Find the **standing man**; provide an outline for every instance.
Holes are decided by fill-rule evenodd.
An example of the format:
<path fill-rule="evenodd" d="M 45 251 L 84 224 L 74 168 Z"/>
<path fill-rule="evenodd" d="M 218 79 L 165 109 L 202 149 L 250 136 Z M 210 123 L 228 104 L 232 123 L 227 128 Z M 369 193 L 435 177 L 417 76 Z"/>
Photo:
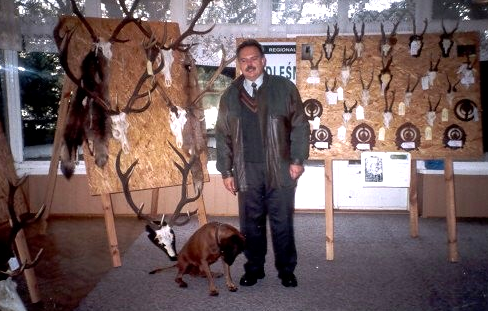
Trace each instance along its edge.
<path fill-rule="evenodd" d="M 240 280 L 241 286 L 251 286 L 265 276 L 264 267 L 267 250 L 266 225 L 268 216 L 275 259 L 275 266 L 282 284 L 286 287 L 296 287 L 297 281 L 294 272 L 297 262 L 297 253 L 295 245 L 293 221 L 295 191 L 297 180 L 304 171 L 303 162 L 309 156 L 309 140 L 310 130 L 299 93 L 295 85 L 284 77 L 267 74 L 264 70 L 266 62 L 262 46 L 255 39 L 247 39 L 239 45 L 236 52 L 238 65 L 242 73 L 226 90 L 221 98 L 216 126 L 217 168 L 221 173 L 225 188 L 233 194 L 238 194 L 240 229 L 246 238 L 246 248 L 244 252 L 247 260 L 244 266 L 245 273 Z"/>

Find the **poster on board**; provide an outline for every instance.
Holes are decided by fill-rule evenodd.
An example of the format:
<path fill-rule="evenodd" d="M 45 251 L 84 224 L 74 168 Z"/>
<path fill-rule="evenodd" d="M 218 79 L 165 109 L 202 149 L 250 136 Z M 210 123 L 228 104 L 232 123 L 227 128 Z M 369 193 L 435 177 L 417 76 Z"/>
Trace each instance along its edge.
<path fill-rule="evenodd" d="M 411 161 L 410 153 L 400 152 L 361 152 L 361 171 L 363 187 L 410 187 Z"/>
<path fill-rule="evenodd" d="M 296 43 L 289 41 L 259 41 L 262 46 L 263 46 L 265 55 L 267 61 L 265 69 L 268 74 L 270 74 L 282 76 L 290 80 L 296 84 Z"/>

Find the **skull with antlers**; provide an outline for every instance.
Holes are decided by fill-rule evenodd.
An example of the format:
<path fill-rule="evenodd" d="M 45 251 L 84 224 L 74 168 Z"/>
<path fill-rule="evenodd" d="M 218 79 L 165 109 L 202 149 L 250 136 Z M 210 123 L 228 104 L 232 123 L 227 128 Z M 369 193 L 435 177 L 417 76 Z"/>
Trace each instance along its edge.
<path fill-rule="evenodd" d="M 441 23 L 443 31 L 443 32 L 440 36 L 439 46 L 441 50 L 442 57 L 446 58 L 449 57 L 450 52 L 454 43 L 454 34 L 457 29 L 459 25 L 459 20 L 456 21 L 456 25 L 455 26 L 452 30 L 451 32 L 447 32 L 447 31 L 444 24 L 444 19 L 442 19 Z"/>
<path fill-rule="evenodd" d="M 413 33 L 410 37 L 409 40 L 410 54 L 414 57 L 419 57 L 421 54 L 422 49 L 424 44 L 423 39 L 423 37 L 426 31 L 428 23 L 427 19 L 424 20 L 424 28 L 421 34 L 417 34 L 416 31 L 416 21 L 414 16 L 413 18 Z"/>
<path fill-rule="evenodd" d="M 170 146 L 175 152 L 183 163 L 183 166 L 174 161 L 174 164 L 180 172 L 182 177 L 181 197 L 169 222 L 164 221 L 164 217 L 159 221 L 143 214 L 143 210 L 144 204 L 141 204 L 139 208 L 134 202 L 130 192 L 129 181 L 138 162 L 137 158 L 124 173 L 121 168 L 121 158 L 122 150 L 119 151 L 116 160 L 116 170 L 122 185 L 124 195 L 128 204 L 138 217 L 138 218 L 146 221 L 146 230 L 148 233 L 148 237 L 152 243 L 165 252 L 170 260 L 176 261 L 177 257 L 177 253 L 175 245 L 175 235 L 173 230 L 173 226 L 181 226 L 187 224 L 192 215 L 196 214 L 196 210 L 185 214 L 181 213 L 182 208 L 187 204 L 196 201 L 199 197 L 202 191 L 197 191 L 192 198 L 188 196 L 187 185 L 190 170 L 197 157 L 193 154 L 188 162 L 183 155 L 176 147 L 169 143 Z"/>
<path fill-rule="evenodd" d="M 388 38 L 386 36 L 383 23 L 380 23 L 380 25 L 381 37 L 379 47 L 380 45 L 380 52 L 383 58 L 389 56 L 392 52 L 393 48 L 396 44 L 397 42 L 396 32 L 397 28 L 400 23 L 402 18 L 400 18 L 395 24 L 394 22 L 393 28 Z"/>
<path fill-rule="evenodd" d="M 329 24 L 327 27 L 327 35 L 326 40 L 323 44 L 323 51 L 324 49 L 326 59 L 329 60 L 332 58 L 332 54 L 335 47 L 335 39 L 339 32 L 339 28 L 336 22 L 334 25 L 334 32 L 331 37 L 330 33 Z"/>
<path fill-rule="evenodd" d="M 354 45 L 353 47 L 356 53 L 357 58 L 361 58 L 364 50 L 364 46 L 363 39 L 365 31 L 365 24 L 363 21 L 361 28 L 361 32 L 360 36 L 357 32 L 356 25 L 357 24 L 353 23 L 353 31 L 355 39 Z"/>

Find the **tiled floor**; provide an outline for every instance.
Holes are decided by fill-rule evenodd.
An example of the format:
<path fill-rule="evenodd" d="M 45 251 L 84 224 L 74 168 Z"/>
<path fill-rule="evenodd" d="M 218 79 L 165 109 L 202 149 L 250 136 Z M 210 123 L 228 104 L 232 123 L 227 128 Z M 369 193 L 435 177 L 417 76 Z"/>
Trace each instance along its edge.
<path fill-rule="evenodd" d="M 39 225 L 34 225 L 27 230 L 26 234 L 31 254 L 36 254 L 39 248 L 44 248 L 44 252 L 35 270 L 36 277 L 42 301 L 32 305 L 25 281 L 22 276 L 15 278 L 18 285 L 18 290 L 29 311 L 47 310 L 52 311 L 64 310 L 63 311 L 73 310 L 79 303 L 93 288 L 106 272 L 113 268 L 108 246 L 104 217 L 51 217 L 48 222 L 46 234 L 42 235 L 38 233 Z M 122 255 L 139 235 L 144 231 L 144 224 L 133 217 L 119 217 L 115 219 L 119 249 Z"/>

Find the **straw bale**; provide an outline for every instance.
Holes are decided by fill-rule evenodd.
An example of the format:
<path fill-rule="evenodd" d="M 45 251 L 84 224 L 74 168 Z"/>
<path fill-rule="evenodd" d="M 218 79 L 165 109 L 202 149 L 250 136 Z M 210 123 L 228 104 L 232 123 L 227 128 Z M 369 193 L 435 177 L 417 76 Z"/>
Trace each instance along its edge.
<path fill-rule="evenodd" d="M 122 154 L 121 165 L 123 172 L 135 159 L 139 160 L 130 181 L 131 190 L 139 190 L 181 185 L 181 175 L 175 166 L 173 162 L 182 163 L 178 157 L 170 147 L 168 141 L 175 145 L 175 139 L 170 130 L 168 108 L 160 90 L 152 93 L 152 103 L 148 110 L 142 113 L 128 115 L 129 128 L 127 133 L 130 147 L 130 154 Z M 146 57 L 141 44 L 144 38 L 139 29 L 131 23 L 123 29 L 118 37 L 122 39 L 131 39 L 124 43 L 113 43 L 112 48 L 113 55 L 110 66 L 110 96 L 112 107 L 123 108 L 129 99 L 139 78 L 146 70 Z M 88 148 L 84 145 L 84 155 L 91 194 L 113 193 L 122 191 L 121 185 L 115 170 L 115 161 L 117 154 L 121 147 L 118 141 L 110 138 L 109 147 L 109 161 L 102 170 L 94 164 L 94 159 L 90 154 Z M 161 73 L 156 76 L 160 86 L 168 96 L 173 104 L 182 107 L 186 106 L 187 96 L 184 89 L 186 74 L 181 61 L 184 57 L 180 51 L 174 51 L 174 60 L 171 71 L 173 83 L 171 87 L 166 87 Z M 80 25 L 74 34 L 69 47 L 69 65 L 78 77 L 79 67 L 83 59 L 90 49 L 92 42 L 84 27 Z M 113 19 L 86 18 L 94 30 L 102 38 L 108 38 L 121 20 Z M 159 42 L 163 36 L 164 27 L 167 27 L 167 38 L 177 38 L 180 34 L 178 23 L 148 22 Z M 65 95 L 74 90 L 72 83 L 65 83 L 62 94 Z M 206 166 L 206 155 L 202 155 L 205 181 L 209 181 Z M 79 24 L 77 19 L 72 17 L 62 17 L 67 19 L 67 23 L 72 25 Z M 141 99 L 135 102 L 134 108 L 141 107 L 146 103 L 146 99 Z M 141 89 L 142 93 L 149 89 L 149 81 Z"/>
<path fill-rule="evenodd" d="M 457 72 L 462 63 L 466 62 L 466 57 L 456 57 L 456 45 L 471 44 L 476 46 L 477 55 L 479 55 L 479 35 L 475 32 L 455 33 L 455 44 L 448 58 L 441 58 L 438 75 L 433 87 L 423 91 L 420 82 L 414 92 L 412 100 L 404 116 L 398 116 L 398 104 L 403 101 L 409 73 L 411 77 L 411 87 L 417 79 L 426 74 L 429 68 L 431 56 L 434 62 L 440 57 L 439 34 L 425 34 L 423 50 L 419 58 L 412 57 L 409 52 L 409 34 L 397 34 L 398 41 L 392 53 L 393 60 L 390 69 L 393 75 L 387 97 L 391 99 L 391 90 L 396 92 L 393 110 L 393 119 L 383 141 L 378 141 L 378 131 L 383 125 L 384 98 L 380 95 L 380 83 L 378 78 L 382 65 L 379 49 L 380 35 L 364 35 L 365 51 L 363 56 L 352 65 L 351 77 L 347 86 L 343 86 L 341 80 L 342 50 L 346 47 L 348 56 L 352 54 L 353 36 L 337 36 L 335 41 L 336 45 L 332 58 L 328 61 L 324 56 L 319 65 L 320 84 L 308 84 L 306 80 L 310 73 L 310 61 L 301 59 L 302 44 L 310 44 L 313 48 L 313 57 L 315 63 L 319 58 L 325 38 L 320 36 L 308 37 L 304 36 L 296 38 L 297 48 L 297 84 L 303 101 L 312 98 L 320 101 L 324 109 L 321 118 L 321 124 L 326 126 L 331 130 L 333 137 L 331 148 L 327 150 L 317 150 L 311 147 L 311 159 L 335 158 L 352 159 L 360 159 L 360 151 L 355 151 L 350 141 L 352 132 L 357 125 L 364 122 L 375 130 L 376 144 L 371 151 L 400 151 L 395 144 L 395 134 L 398 127 L 407 122 L 413 123 L 421 132 L 421 143 L 419 149 L 410 152 L 415 159 L 443 158 L 450 155 L 455 159 L 477 159 L 482 157 L 482 129 L 481 120 L 466 122 L 458 120 L 454 115 L 453 110 L 455 103 L 459 100 L 465 98 L 472 100 L 476 104 L 481 117 L 479 59 L 475 61 L 474 66 L 476 83 L 467 89 L 459 83 L 452 107 L 448 107 L 446 96 L 448 86 L 446 74 L 448 74 L 452 83 L 458 80 Z M 349 108 L 357 100 L 360 104 L 362 87 L 359 76 L 359 69 L 362 70 L 363 80 L 367 82 L 374 67 L 374 78 L 370 91 L 370 103 L 365 109 L 365 120 L 355 120 L 355 113 L 347 125 L 346 142 L 340 142 L 337 138 L 337 130 L 342 124 L 343 102 L 339 101 L 337 105 L 327 105 L 325 98 L 325 78 L 331 88 L 335 76 L 337 80 L 337 85 L 344 87 L 344 98 Z M 466 142 L 463 148 L 453 150 L 443 145 L 444 130 L 451 124 L 456 124 L 462 127 L 466 133 Z M 429 95 L 434 106 L 441 93 L 442 97 L 432 131 L 433 137 L 432 141 L 425 140 L 426 114 L 429 108 L 428 100 Z M 441 112 L 444 107 L 449 108 L 449 117 L 447 122 L 441 122 Z"/>

